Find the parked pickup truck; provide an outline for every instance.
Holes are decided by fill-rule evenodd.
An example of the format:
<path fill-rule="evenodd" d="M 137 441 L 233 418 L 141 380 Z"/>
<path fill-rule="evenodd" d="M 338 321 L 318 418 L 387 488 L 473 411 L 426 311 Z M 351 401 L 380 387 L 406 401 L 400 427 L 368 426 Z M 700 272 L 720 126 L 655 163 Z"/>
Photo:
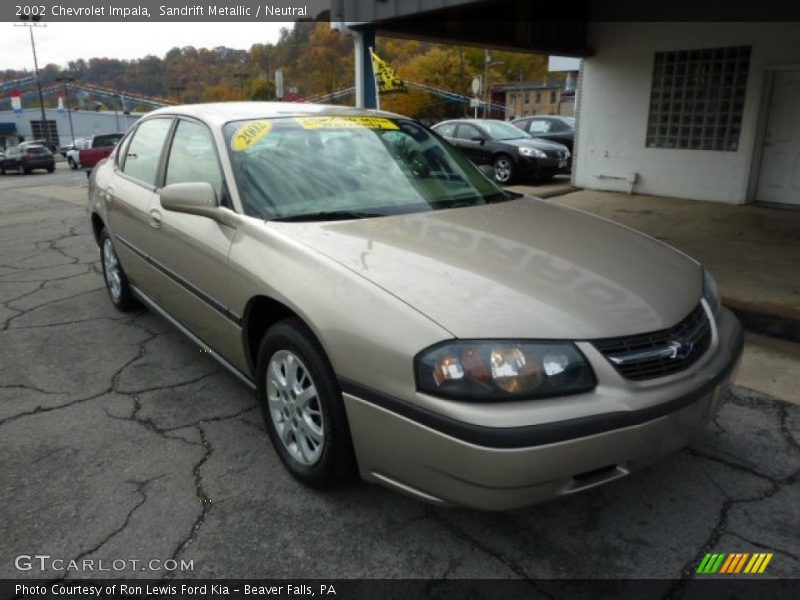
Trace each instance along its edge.
<path fill-rule="evenodd" d="M 79 155 L 80 151 L 90 147 L 91 139 L 89 138 L 81 138 L 75 140 L 74 144 L 71 148 L 67 150 L 65 155 L 69 166 L 71 169 L 76 170 L 81 167 Z"/>
<path fill-rule="evenodd" d="M 91 139 L 78 154 L 78 163 L 82 169 L 86 170 L 88 174 L 94 167 L 99 162 L 110 155 L 116 145 L 124 135 L 123 133 L 110 133 L 112 134 L 95 135 Z"/>

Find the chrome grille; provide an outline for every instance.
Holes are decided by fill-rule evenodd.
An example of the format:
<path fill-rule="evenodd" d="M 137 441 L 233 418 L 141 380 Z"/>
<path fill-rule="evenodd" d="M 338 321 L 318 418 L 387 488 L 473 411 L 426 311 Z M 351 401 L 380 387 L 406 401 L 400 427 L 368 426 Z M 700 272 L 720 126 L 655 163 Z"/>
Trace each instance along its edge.
<path fill-rule="evenodd" d="M 630 380 L 639 381 L 661 377 L 679 372 L 691 366 L 709 349 L 712 335 L 710 324 L 704 309 L 700 303 L 689 315 L 676 325 L 670 328 L 650 333 L 591 341 L 593 345 L 607 358 L 621 375 Z"/>

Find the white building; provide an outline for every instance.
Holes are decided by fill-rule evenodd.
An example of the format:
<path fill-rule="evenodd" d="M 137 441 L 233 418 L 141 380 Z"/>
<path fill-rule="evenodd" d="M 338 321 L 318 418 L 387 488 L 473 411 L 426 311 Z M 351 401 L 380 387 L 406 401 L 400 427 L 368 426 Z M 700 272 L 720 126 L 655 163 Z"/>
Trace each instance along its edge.
<path fill-rule="evenodd" d="M 127 131 L 140 117 L 141 113 L 125 114 L 121 112 L 74 110 L 69 113 L 57 109 L 45 108 L 47 125 L 43 132 L 41 126 L 41 109 L 28 107 L 17 113 L 12 110 L 0 111 L 0 148 L 15 145 L 21 136 L 26 140 L 47 138 L 53 140 L 57 139 L 60 146 L 71 144 L 73 130 L 75 139 L 101 134 Z M 70 127 L 70 116 L 72 123 Z"/>
<path fill-rule="evenodd" d="M 635 23 L 589 23 L 588 42 L 595 54 L 584 59 L 579 92 L 579 112 L 574 181 L 580 187 L 626 191 L 634 178 L 633 190 L 640 193 L 740 204 L 757 200 L 800 205 L 800 23 Z"/>

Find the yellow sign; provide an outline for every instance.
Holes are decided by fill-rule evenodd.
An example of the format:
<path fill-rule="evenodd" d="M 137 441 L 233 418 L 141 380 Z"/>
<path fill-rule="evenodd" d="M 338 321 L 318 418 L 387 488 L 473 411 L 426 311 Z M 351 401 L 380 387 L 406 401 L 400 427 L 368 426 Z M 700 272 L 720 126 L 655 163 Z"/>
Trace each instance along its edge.
<path fill-rule="evenodd" d="M 269 134 L 273 126 L 271 120 L 254 120 L 246 123 L 239 128 L 233 135 L 231 141 L 231 146 L 234 151 L 242 151 L 250 147 Z"/>
<path fill-rule="evenodd" d="M 389 63 L 380 58 L 374 51 L 371 51 L 372 64 L 379 93 L 406 92 L 407 90 L 406 85 Z"/>
<path fill-rule="evenodd" d="M 379 117 L 337 116 L 321 116 L 317 117 L 298 117 L 294 120 L 305 129 L 343 129 L 362 128 L 388 130 L 396 130 L 400 128 L 392 121 L 388 119 Z"/>

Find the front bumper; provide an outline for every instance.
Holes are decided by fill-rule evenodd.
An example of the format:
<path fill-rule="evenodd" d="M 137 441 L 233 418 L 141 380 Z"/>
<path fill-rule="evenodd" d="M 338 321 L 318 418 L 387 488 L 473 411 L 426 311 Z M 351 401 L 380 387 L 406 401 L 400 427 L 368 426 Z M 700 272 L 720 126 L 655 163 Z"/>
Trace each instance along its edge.
<path fill-rule="evenodd" d="M 520 156 L 517 162 L 517 174 L 521 177 L 533 177 L 539 175 L 547 175 L 554 174 L 568 170 L 570 163 L 570 159 L 556 158 L 552 157 L 542 158 Z"/>
<path fill-rule="evenodd" d="M 723 309 L 714 342 L 705 359 L 673 380 L 651 386 L 632 385 L 620 406 L 636 406 L 639 400 L 643 408 L 628 409 L 518 427 L 491 427 L 457 421 L 343 381 L 344 398 L 361 475 L 366 480 L 383 484 L 434 503 L 459 505 L 486 510 L 505 510 L 528 505 L 595 487 L 626 475 L 680 449 L 705 428 L 719 408 L 739 360 L 744 342 L 741 328 L 731 312 Z M 609 386 L 604 386 L 602 382 L 593 393 L 599 404 L 608 400 Z M 656 393 L 660 402 L 647 404 Z"/>

